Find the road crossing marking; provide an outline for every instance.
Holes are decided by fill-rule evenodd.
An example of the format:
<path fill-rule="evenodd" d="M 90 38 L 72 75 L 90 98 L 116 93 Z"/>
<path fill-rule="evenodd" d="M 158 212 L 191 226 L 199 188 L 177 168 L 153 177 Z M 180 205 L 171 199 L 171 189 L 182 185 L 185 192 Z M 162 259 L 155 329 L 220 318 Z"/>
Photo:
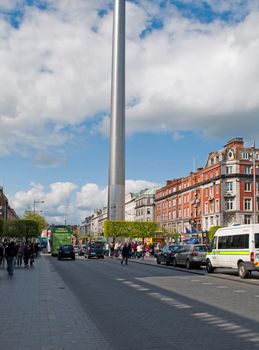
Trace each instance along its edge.
<path fill-rule="evenodd" d="M 218 287 L 216 288 L 223 289 L 227 289 L 229 287 L 221 285 L 220 285 L 215 287 Z"/>
<path fill-rule="evenodd" d="M 213 285 L 215 283 L 209 282 L 204 282 L 201 284 L 206 285 Z"/>
<path fill-rule="evenodd" d="M 195 313 L 191 315 L 194 316 L 211 325 L 215 325 L 215 327 L 223 328 L 225 332 L 226 331 L 232 334 L 234 334 L 245 341 L 250 342 L 254 342 L 254 343 L 259 341 L 259 333 L 251 332 L 251 330 L 242 327 L 234 323 L 228 321 L 222 318 L 220 318 L 211 314 L 207 313 L 203 312 L 205 313 Z"/>
<path fill-rule="evenodd" d="M 163 302 L 168 305 L 175 307 L 179 309 L 182 309 L 191 308 L 191 306 L 180 302 L 179 301 L 172 298 L 167 297 L 159 293 L 147 293 L 151 296 Z"/>
<path fill-rule="evenodd" d="M 234 290 L 235 293 L 244 293 L 246 291 L 244 290 Z"/>

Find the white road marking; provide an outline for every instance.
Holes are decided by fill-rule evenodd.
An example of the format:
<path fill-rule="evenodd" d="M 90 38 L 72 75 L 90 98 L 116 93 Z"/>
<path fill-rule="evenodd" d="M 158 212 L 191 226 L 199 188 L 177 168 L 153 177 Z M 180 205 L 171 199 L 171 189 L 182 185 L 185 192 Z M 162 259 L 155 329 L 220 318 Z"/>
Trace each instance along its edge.
<path fill-rule="evenodd" d="M 219 285 L 221 286 L 216 286 L 217 288 L 222 289 L 227 289 L 229 287 L 225 286 Z"/>
<path fill-rule="evenodd" d="M 125 281 L 125 279 L 120 278 L 116 278 L 116 280 L 121 281 Z"/>
<path fill-rule="evenodd" d="M 251 331 L 240 326 L 231 322 L 227 322 L 227 321 L 218 317 L 212 315 L 208 313 L 195 313 L 191 315 L 197 317 L 208 324 L 213 325 L 217 326 L 215 327 L 223 328 L 224 330 L 241 338 L 248 342 L 254 342 L 254 343 L 259 341 L 259 334 Z"/>
<path fill-rule="evenodd" d="M 163 294 L 157 293 L 147 293 L 150 295 L 158 299 L 168 305 L 175 307 L 179 309 L 191 308 L 191 306 L 180 302 L 172 298 L 167 297 L 162 295 Z"/>
<path fill-rule="evenodd" d="M 244 293 L 246 291 L 244 290 L 234 290 L 235 293 Z"/>
<path fill-rule="evenodd" d="M 204 282 L 201 284 L 206 285 L 213 285 L 215 283 L 209 282 Z"/>
<path fill-rule="evenodd" d="M 139 291 L 148 291 L 150 289 L 146 288 L 140 288 Z"/>

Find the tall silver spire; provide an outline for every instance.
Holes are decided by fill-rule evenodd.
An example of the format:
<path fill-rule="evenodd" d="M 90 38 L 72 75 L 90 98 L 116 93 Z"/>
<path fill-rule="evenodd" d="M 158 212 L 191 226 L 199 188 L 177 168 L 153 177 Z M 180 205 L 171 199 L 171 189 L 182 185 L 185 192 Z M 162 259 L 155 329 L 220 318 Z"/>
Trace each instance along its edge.
<path fill-rule="evenodd" d="M 111 115 L 110 138 L 109 180 L 108 195 L 108 220 L 124 220 L 125 216 L 125 0 L 114 0 L 113 34 L 112 68 Z"/>

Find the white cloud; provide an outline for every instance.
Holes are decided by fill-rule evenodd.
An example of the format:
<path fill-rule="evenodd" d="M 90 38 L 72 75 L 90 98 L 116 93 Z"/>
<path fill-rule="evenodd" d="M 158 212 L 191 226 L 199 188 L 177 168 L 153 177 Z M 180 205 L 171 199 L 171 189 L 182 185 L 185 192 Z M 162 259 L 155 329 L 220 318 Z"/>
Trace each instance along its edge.
<path fill-rule="evenodd" d="M 127 133 L 171 131 L 175 135 L 191 130 L 201 132 L 207 136 L 226 137 L 242 133 L 243 137 L 249 138 L 259 132 L 259 88 L 258 81 L 259 43 L 257 39 L 259 34 L 259 12 L 255 1 L 249 1 L 240 8 L 241 1 L 209 0 L 207 1 L 216 12 L 233 11 L 239 19 L 246 13 L 251 13 L 238 22 L 229 23 L 217 20 L 211 23 L 202 23 L 194 19 L 183 18 L 180 12 L 172 4 L 162 10 L 156 2 L 144 1 L 139 5 L 127 2 L 127 114 Z M 42 11 L 32 6 L 24 6 L 24 16 L 18 29 L 13 28 L 5 20 L 0 18 L 0 57 L 1 61 L 0 112 L 0 154 L 22 153 L 26 155 L 29 149 L 34 149 L 38 154 L 35 161 L 39 163 L 50 150 L 53 157 L 51 164 L 59 157 L 54 153 L 64 145 L 73 140 L 73 128 L 88 120 L 94 120 L 95 115 L 101 112 L 109 116 L 110 104 L 111 49 L 112 14 L 108 7 L 113 2 L 101 0 L 48 0 L 48 10 Z M 156 30 L 140 39 L 140 35 L 149 24 L 152 17 L 161 17 L 164 22 L 163 28 Z M 107 134 L 107 117 L 96 129 Z M 0 7 L 14 6 L 15 2 L 1 0 Z M 105 16 L 97 16 L 100 8 L 109 9 Z"/>
<path fill-rule="evenodd" d="M 81 187 L 79 191 L 77 186 L 73 183 L 69 182 L 57 182 L 49 185 L 49 189 L 46 190 L 41 184 L 36 184 L 32 183 L 30 189 L 26 191 L 19 191 L 12 197 L 10 197 L 10 204 L 20 216 L 23 216 L 25 210 L 34 210 L 34 202 L 35 200 L 35 211 L 42 211 L 42 214 L 46 219 L 48 223 L 64 223 L 65 219 L 68 224 L 79 224 L 83 221 L 85 217 L 91 215 L 96 209 L 100 209 L 107 206 L 107 187 L 103 188 L 93 183 L 88 183 Z M 155 183 L 143 180 L 126 180 L 126 193 L 131 192 L 137 192 L 143 189 L 149 188 L 157 185 Z M 44 203 L 39 203 L 40 201 L 44 201 Z"/>

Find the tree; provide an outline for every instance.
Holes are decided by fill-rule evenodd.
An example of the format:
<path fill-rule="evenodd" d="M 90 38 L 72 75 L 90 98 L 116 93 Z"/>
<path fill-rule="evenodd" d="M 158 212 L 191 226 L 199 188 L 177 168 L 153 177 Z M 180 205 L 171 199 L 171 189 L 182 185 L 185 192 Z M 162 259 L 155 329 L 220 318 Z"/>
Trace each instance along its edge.
<path fill-rule="evenodd" d="M 7 221 L 5 224 L 5 235 L 10 237 L 21 238 L 25 237 L 26 233 L 26 226 L 23 221 L 24 220 L 16 219 L 18 220 Z"/>
<path fill-rule="evenodd" d="M 0 219 L 0 236 L 3 236 L 4 234 L 4 220 L 2 219 Z"/>
<path fill-rule="evenodd" d="M 35 221 L 38 225 L 38 230 L 41 231 L 48 226 L 48 224 L 45 219 L 44 217 L 37 213 L 34 213 L 34 211 L 28 211 L 30 210 L 26 211 L 25 210 L 25 214 L 23 218 L 24 220 Z"/>
<path fill-rule="evenodd" d="M 211 226 L 208 234 L 209 238 L 209 242 L 211 242 L 213 240 L 215 233 L 219 228 L 223 227 L 225 226 L 212 226 L 212 228 Z"/>
<path fill-rule="evenodd" d="M 117 237 L 123 237 L 138 238 L 142 238 L 153 237 L 155 231 L 156 231 L 157 227 L 157 223 L 153 222 L 139 222 L 125 221 L 107 220 L 104 224 L 104 236 L 107 237 L 113 237 L 113 239 Z"/>

